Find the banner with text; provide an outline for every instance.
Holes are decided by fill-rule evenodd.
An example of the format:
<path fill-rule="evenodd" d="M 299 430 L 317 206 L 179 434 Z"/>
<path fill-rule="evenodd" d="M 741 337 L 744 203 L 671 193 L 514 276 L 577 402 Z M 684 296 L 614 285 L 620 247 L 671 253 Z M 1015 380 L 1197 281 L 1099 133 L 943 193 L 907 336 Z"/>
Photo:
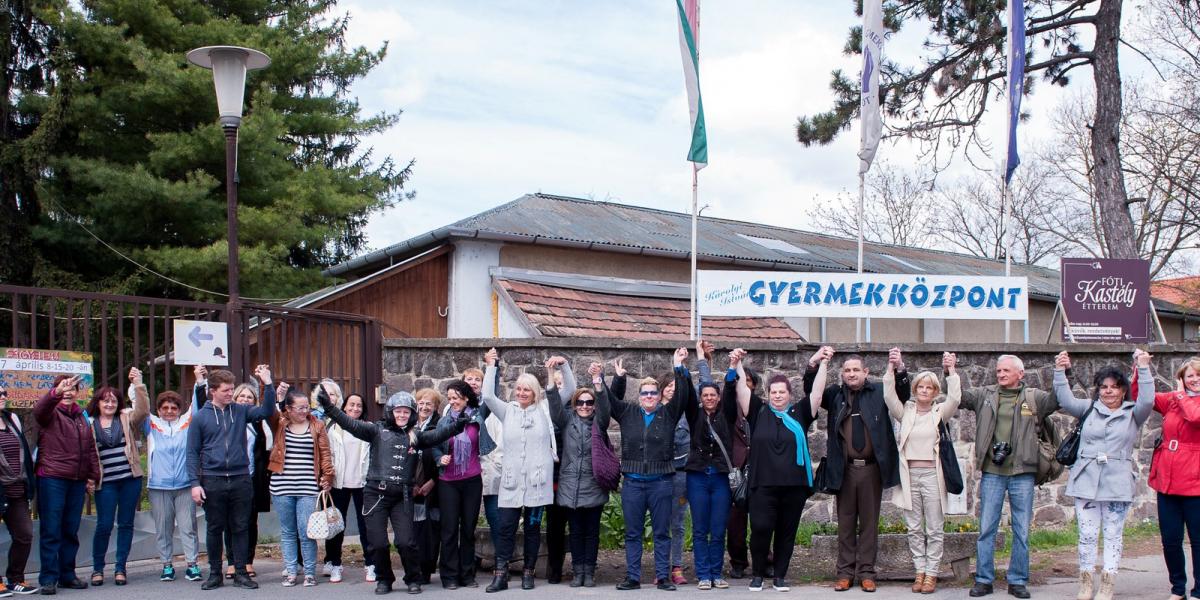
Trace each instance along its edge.
<path fill-rule="evenodd" d="M 1108 342 L 1141 343 L 1150 342 L 1150 265 L 1148 260 L 1132 259 L 1062 258 L 1060 267 L 1062 306 L 1070 326 L 1069 336 L 1067 325 L 1063 325 L 1062 338 L 1067 341 L 1073 337 L 1075 342 Z"/>
<path fill-rule="evenodd" d="M 700 270 L 698 274 L 698 312 L 704 316 L 718 316 L 943 319 L 1026 320 L 1028 312 L 1028 283 L 1025 277 L 1004 277 L 792 272 Z"/>
<path fill-rule="evenodd" d="M 14 348 L 0 348 L 0 386 L 8 392 L 8 408 L 13 409 L 31 408 L 35 402 L 51 388 L 54 378 L 59 375 L 81 376 L 80 392 L 75 396 L 82 406 L 92 394 L 93 380 L 92 353 L 86 353 Z"/>

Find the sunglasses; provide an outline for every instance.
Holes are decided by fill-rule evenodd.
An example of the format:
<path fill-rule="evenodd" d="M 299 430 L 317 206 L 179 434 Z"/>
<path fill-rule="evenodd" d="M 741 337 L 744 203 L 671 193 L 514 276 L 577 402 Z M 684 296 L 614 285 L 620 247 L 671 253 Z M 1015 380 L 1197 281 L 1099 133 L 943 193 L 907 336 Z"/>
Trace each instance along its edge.
<path fill-rule="evenodd" d="M 576 401 L 576 406 L 595 406 L 595 400 L 590 400 L 580 399 Z"/>
<path fill-rule="evenodd" d="M 659 396 L 659 391 L 655 390 L 651 390 L 649 391 L 641 391 L 639 396 L 646 397 Z"/>

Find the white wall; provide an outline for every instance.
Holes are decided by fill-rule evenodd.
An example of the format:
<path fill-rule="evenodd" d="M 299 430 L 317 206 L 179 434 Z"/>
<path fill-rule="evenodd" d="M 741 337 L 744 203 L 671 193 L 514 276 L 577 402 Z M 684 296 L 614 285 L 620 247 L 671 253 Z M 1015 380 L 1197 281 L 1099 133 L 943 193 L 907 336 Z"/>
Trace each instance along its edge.
<path fill-rule="evenodd" d="M 501 243 L 466 240 L 455 241 L 455 249 L 451 256 L 449 284 L 449 307 L 447 334 L 448 338 L 488 338 L 493 336 L 492 318 L 492 286 L 489 273 L 490 268 L 499 265 Z"/>

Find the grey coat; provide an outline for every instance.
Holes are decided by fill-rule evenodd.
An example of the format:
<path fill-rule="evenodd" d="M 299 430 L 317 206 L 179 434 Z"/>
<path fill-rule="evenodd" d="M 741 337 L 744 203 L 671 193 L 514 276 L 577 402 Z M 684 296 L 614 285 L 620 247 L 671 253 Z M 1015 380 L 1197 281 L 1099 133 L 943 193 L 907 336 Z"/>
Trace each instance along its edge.
<path fill-rule="evenodd" d="M 1133 449 L 1139 438 L 1140 429 L 1153 411 L 1154 401 L 1154 379 L 1147 367 L 1138 367 L 1138 402 L 1126 400 L 1119 408 L 1110 409 L 1101 402 L 1087 398 L 1075 398 L 1063 370 L 1055 370 L 1054 387 L 1058 402 L 1065 411 L 1080 419 L 1093 403 L 1095 407 L 1084 423 L 1080 438 L 1080 449 L 1077 461 L 1070 469 L 1066 494 L 1078 499 L 1100 501 L 1132 502 L 1138 476 Z"/>
<path fill-rule="evenodd" d="M 599 422 L 609 422 L 610 407 L 607 390 L 595 393 L 596 401 L 595 413 L 592 418 L 583 419 L 568 405 L 569 398 L 563 401 L 564 410 L 567 411 L 567 422 L 562 433 L 561 459 L 556 504 L 571 509 L 602 506 L 607 503 L 609 494 L 598 485 L 593 476 L 591 448 L 593 423 L 599 418 Z"/>

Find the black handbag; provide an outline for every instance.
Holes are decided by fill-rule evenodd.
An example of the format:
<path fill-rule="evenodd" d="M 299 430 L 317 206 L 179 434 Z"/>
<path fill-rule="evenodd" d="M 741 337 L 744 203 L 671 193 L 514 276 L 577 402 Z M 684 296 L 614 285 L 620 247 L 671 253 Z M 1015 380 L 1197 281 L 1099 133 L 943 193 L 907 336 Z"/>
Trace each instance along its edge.
<path fill-rule="evenodd" d="M 1055 460 L 1062 465 L 1068 467 L 1073 465 L 1077 460 L 1081 442 L 1081 430 L 1087 418 L 1095 408 L 1095 400 L 1079 420 L 1073 430 L 1064 438 L 1055 455 Z"/>
<path fill-rule="evenodd" d="M 939 459 L 946 491 L 949 494 L 961 494 L 964 490 L 964 479 L 958 461 L 953 441 L 950 435 L 948 426 L 939 420 L 938 428 L 939 432 Z"/>
<path fill-rule="evenodd" d="M 741 469 L 742 476 L 732 494 L 735 506 L 741 510 L 748 511 L 749 495 L 750 497 L 749 480 L 750 476 L 749 471 L 749 466 L 748 464 Z"/>
<path fill-rule="evenodd" d="M 828 469 L 826 463 L 827 459 L 823 457 L 818 465 L 813 478 L 813 489 L 814 493 L 823 493 L 831 495 L 835 495 L 838 490 L 830 489 L 828 482 Z"/>

